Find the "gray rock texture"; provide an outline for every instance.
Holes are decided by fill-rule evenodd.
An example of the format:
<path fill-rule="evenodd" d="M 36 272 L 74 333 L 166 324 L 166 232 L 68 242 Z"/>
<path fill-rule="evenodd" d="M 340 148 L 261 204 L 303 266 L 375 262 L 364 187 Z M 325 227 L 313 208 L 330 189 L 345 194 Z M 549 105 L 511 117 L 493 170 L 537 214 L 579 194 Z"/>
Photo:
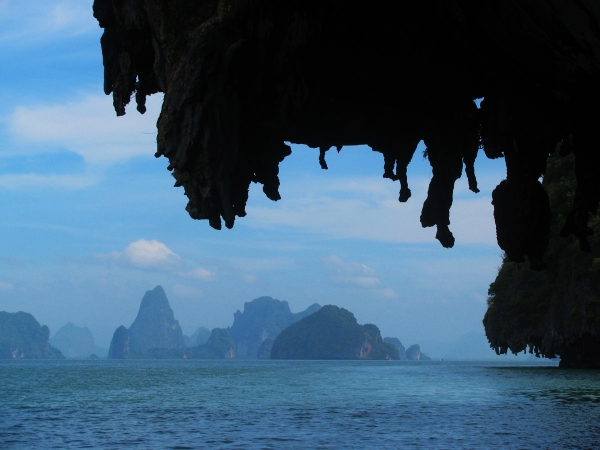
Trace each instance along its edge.
<path fill-rule="evenodd" d="M 129 339 L 131 353 L 143 353 L 152 348 L 185 348 L 182 330 L 178 322 L 175 318 L 165 293 L 161 286 L 157 286 L 152 291 L 147 291 L 142 300 L 138 314 L 136 318 L 129 329 Z"/>

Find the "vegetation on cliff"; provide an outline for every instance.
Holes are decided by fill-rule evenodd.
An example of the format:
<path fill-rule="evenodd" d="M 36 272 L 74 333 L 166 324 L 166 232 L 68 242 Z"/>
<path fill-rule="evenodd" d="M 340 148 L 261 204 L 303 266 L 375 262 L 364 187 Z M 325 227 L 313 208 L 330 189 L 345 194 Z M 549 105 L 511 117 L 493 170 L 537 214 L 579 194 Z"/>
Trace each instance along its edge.
<path fill-rule="evenodd" d="M 431 360 L 431 358 L 421 352 L 419 344 L 415 344 L 406 349 L 406 358 L 407 360 L 418 361 L 427 361 Z"/>
<path fill-rule="evenodd" d="M 158 359 L 233 359 L 238 357 L 235 347 L 235 344 L 228 329 L 214 328 L 208 340 L 202 345 L 184 349 L 178 348 L 152 348 L 147 351 L 147 357 Z"/>
<path fill-rule="evenodd" d="M 553 217 L 547 254 L 548 268 L 542 272 L 535 272 L 529 269 L 528 264 L 510 262 L 505 258 L 494 281 L 489 287 L 488 308 L 483 321 L 491 347 L 498 353 L 505 353 L 509 350 L 516 353 L 526 350 L 545 357 L 561 356 L 561 367 L 600 367 L 600 214 L 593 214 L 588 219 L 589 227 L 586 232 L 590 252 L 582 252 L 579 240 L 572 236 L 562 237 L 561 224 L 570 223 L 584 224 L 586 218 L 572 214 L 569 208 L 584 200 L 576 194 L 576 180 L 573 174 L 574 156 L 562 157 L 556 155 L 549 159 L 543 185 L 548 194 Z M 575 173 L 583 169 L 575 165 Z"/>
<path fill-rule="evenodd" d="M 64 357 L 60 351 L 49 344 L 49 337 L 50 333 L 49 328 L 45 325 L 40 325 L 33 315 L 23 312 L 11 313 L 0 311 L 0 359 L 62 359 Z"/>
<path fill-rule="evenodd" d="M 386 343 L 394 345 L 398 350 L 400 360 L 406 360 L 406 350 L 405 348 L 399 339 L 394 337 L 387 337 L 382 340 Z"/>
<path fill-rule="evenodd" d="M 333 305 L 327 305 L 284 330 L 274 339 L 270 359 L 399 359 L 398 350 L 394 345 L 383 342 L 379 330 L 375 325 L 369 324 L 361 326 L 357 322 L 353 314 L 347 310 Z"/>
<path fill-rule="evenodd" d="M 275 339 L 283 329 L 318 310 L 321 306 L 315 303 L 304 311 L 295 314 L 291 312 L 288 302 L 275 299 L 266 296 L 244 303 L 243 312 L 237 311 L 234 315 L 234 322 L 230 329 L 231 334 L 236 344 L 236 349 L 240 356 L 253 358 L 257 357 L 259 348 L 266 339 Z"/>

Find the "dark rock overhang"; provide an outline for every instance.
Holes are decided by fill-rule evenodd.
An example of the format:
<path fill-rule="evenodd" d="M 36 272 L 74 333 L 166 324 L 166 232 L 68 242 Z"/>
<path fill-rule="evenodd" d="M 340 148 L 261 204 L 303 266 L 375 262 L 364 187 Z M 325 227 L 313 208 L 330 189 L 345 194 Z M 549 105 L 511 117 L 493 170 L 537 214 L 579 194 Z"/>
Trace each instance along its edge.
<path fill-rule="evenodd" d="M 600 3 L 595 0 L 442 0 L 349 2 L 330 0 L 94 0 L 94 15 L 105 30 L 101 41 L 105 71 L 105 93 L 113 94 L 116 113 L 121 116 L 134 93 L 139 112 L 144 113 L 146 96 L 160 91 L 166 94 L 158 124 L 158 156 L 166 156 L 177 186 L 183 186 L 189 201 L 187 210 L 193 219 L 208 219 L 212 228 L 232 227 L 236 216 L 244 217 L 250 182 L 260 182 L 268 199 L 279 200 L 278 164 L 291 152 L 285 142 L 299 143 L 320 149 L 320 164 L 326 169 L 325 152 L 332 147 L 365 144 L 384 155 L 384 177 L 400 181 L 400 202 L 411 197 L 405 172 L 419 141 L 424 140 L 433 174 L 421 216 L 422 226 L 437 226 L 437 237 L 444 247 L 452 247 L 455 241 L 448 227 L 454 184 L 464 165 L 471 190 L 478 192 L 473 165 L 480 148 L 488 158 L 505 157 L 508 177 L 492 193 L 499 245 L 513 262 L 529 258 L 532 269 L 544 268 L 543 259 L 551 217 L 547 196 L 538 179 L 544 174 L 547 156 L 558 148 L 562 154 L 573 152 L 576 158 L 577 193 L 562 234 L 575 234 L 586 251 L 587 216 L 597 209 L 600 196 Z M 473 100 L 484 97 L 479 110 Z"/>

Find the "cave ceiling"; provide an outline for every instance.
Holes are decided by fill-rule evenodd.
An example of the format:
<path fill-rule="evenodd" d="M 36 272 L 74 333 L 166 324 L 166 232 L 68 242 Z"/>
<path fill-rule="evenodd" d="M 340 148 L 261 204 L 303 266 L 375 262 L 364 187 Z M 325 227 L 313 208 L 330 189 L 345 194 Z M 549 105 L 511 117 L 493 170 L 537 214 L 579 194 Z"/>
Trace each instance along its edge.
<path fill-rule="evenodd" d="M 104 93 L 112 94 L 117 115 L 124 115 L 134 98 L 139 112 L 144 113 L 146 96 L 163 91 L 164 101 L 159 119 L 156 157 L 165 156 L 176 186 L 182 186 L 189 200 L 186 210 L 193 219 L 207 219 L 213 228 L 232 227 L 236 217 L 244 217 L 250 182 L 260 183 L 268 199 L 279 200 L 279 163 L 292 152 L 287 143 L 303 144 L 320 149 L 320 166 L 326 168 L 326 151 L 364 143 L 383 156 L 383 176 L 399 183 L 399 202 L 406 202 L 411 194 L 405 171 L 420 140 L 425 143 L 433 174 L 420 218 L 423 227 L 437 227 L 436 237 L 445 248 L 454 246 L 449 217 L 455 182 L 465 170 L 471 191 L 478 192 L 474 163 L 476 157 L 505 158 L 507 176 L 492 193 L 498 243 L 511 261 L 529 260 L 533 269 L 543 269 L 551 216 L 547 195 L 539 182 L 551 152 L 575 153 L 577 189 L 561 234 L 578 236 L 582 250 L 587 250 L 588 215 L 597 211 L 600 195 L 600 3 L 596 0 L 442 0 L 349 2 L 329 0 L 94 0 L 94 14 L 104 31 L 101 41 L 104 66 Z M 479 109 L 473 100 L 483 98 Z"/>

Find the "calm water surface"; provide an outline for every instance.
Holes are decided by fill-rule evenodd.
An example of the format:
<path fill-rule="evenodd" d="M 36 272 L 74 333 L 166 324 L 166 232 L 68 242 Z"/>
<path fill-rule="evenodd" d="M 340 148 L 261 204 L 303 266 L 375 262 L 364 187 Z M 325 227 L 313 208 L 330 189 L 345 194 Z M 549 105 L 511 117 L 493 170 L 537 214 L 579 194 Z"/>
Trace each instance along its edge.
<path fill-rule="evenodd" d="M 0 362 L 0 448 L 394 448 L 544 448 L 559 449 L 600 447 L 600 372 L 558 370 L 553 367 L 464 362 L 214 361 L 70 361 L 54 362 L 14 361 Z"/>

